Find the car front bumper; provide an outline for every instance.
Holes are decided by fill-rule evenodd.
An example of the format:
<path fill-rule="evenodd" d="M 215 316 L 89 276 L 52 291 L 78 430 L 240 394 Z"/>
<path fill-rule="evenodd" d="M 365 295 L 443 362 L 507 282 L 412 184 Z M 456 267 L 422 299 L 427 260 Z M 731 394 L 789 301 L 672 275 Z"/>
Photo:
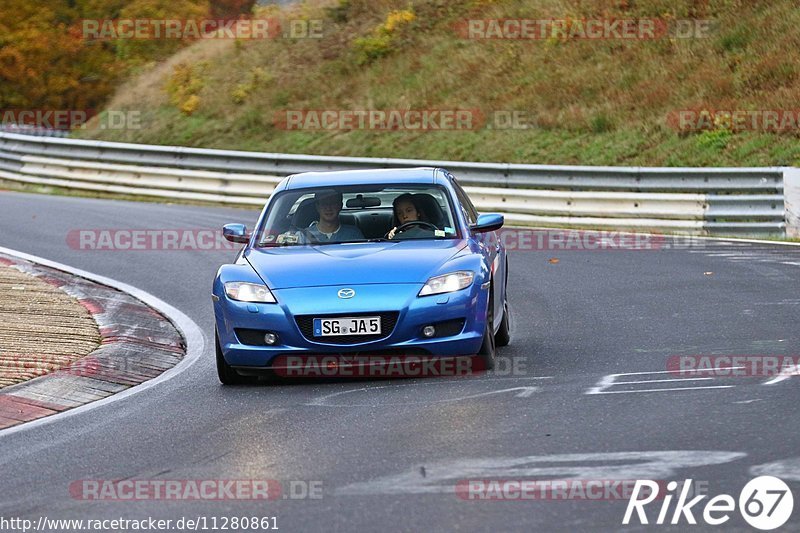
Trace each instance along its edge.
<path fill-rule="evenodd" d="M 354 285 L 347 287 L 355 290 L 355 297 L 343 300 L 337 294 L 341 286 L 329 286 L 273 290 L 277 304 L 256 304 L 234 301 L 227 298 L 220 284 L 214 287 L 214 305 L 216 326 L 223 355 L 228 364 L 235 367 L 269 368 L 277 356 L 302 356 L 392 353 L 396 355 L 409 354 L 453 357 L 476 354 L 480 348 L 486 323 L 488 291 L 476 281 L 471 287 L 452 293 L 422 297 L 417 296 L 422 284 L 396 284 Z M 382 313 L 398 313 L 396 322 L 390 332 L 385 330 L 376 338 L 362 339 L 344 344 L 303 333 L 295 317 L 326 317 L 330 316 L 377 315 Z M 248 330 L 258 332 L 271 332 L 277 335 L 277 343 L 270 346 L 253 344 L 252 338 L 246 339 L 235 330 Z M 453 324 L 463 319 L 463 327 L 455 331 L 448 331 L 446 336 L 426 338 L 421 331 L 428 325 Z"/>

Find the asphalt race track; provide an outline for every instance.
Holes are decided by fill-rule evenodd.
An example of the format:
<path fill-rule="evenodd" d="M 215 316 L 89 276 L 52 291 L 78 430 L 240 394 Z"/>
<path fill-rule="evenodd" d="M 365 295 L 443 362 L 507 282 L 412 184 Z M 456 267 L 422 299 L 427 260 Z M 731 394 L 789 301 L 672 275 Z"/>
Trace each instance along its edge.
<path fill-rule="evenodd" d="M 221 387 L 214 371 L 211 282 L 218 266 L 236 255 L 229 251 L 90 251 L 70 248 L 66 234 L 78 229 L 217 229 L 225 222 L 254 223 L 259 212 L 233 209 L 148 204 L 2 192 L 0 196 L 0 245 L 106 276 L 151 293 L 190 316 L 206 334 L 206 354 L 174 378 L 128 398 L 53 422 L 0 436 L 0 516 L 32 518 L 181 518 L 249 516 L 276 517 L 280 531 L 504 531 L 645 530 L 652 526 L 621 526 L 627 500 L 475 501 L 457 497 L 452 488 L 464 480 L 537 478 L 695 480 L 711 494 L 738 495 L 744 485 L 759 474 L 778 474 L 800 497 L 800 392 L 796 378 L 735 377 L 688 380 L 667 373 L 670 355 L 800 355 L 800 247 L 708 241 L 688 248 L 628 251 L 541 250 L 510 253 L 510 298 L 514 319 L 512 344 L 498 353 L 513 370 L 477 377 L 382 381 L 289 383 L 276 386 Z M 303 482 L 322 483 L 321 499 L 190 501 L 85 501 L 70 494 L 70 485 L 88 479 L 236 480 L 272 479 L 303 488 Z M 753 531 L 736 512 L 724 530 Z M 787 529 L 800 530 L 799 500 Z M 661 504 L 647 508 L 652 523 Z"/>

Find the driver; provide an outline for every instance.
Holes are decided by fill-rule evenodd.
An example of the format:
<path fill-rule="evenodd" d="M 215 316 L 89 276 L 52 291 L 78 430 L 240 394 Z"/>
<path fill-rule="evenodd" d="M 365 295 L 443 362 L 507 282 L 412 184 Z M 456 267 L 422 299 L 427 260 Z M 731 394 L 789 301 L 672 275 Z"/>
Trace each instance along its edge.
<path fill-rule="evenodd" d="M 388 232 L 387 237 L 394 240 L 398 227 L 410 222 L 417 221 L 428 222 L 427 218 L 422 207 L 413 195 L 409 193 L 404 193 L 393 200 L 394 222 L 394 227 Z M 401 232 L 404 238 L 412 238 L 429 237 L 433 231 L 422 226 L 416 225 L 406 229 Z"/>

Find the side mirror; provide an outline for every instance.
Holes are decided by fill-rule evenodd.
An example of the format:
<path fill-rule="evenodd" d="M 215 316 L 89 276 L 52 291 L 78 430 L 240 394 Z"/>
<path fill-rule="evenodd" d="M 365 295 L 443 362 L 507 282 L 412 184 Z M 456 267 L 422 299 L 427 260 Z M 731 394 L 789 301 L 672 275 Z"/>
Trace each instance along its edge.
<path fill-rule="evenodd" d="M 227 240 L 234 243 L 243 243 L 245 244 L 249 242 L 251 236 L 247 232 L 247 227 L 243 224 L 227 224 L 223 226 L 223 237 Z"/>
<path fill-rule="evenodd" d="M 470 225 L 470 229 L 472 233 L 482 233 L 494 231 L 500 229 L 504 224 L 504 216 L 499 214 L 480 214 L 475 224 Z"/>

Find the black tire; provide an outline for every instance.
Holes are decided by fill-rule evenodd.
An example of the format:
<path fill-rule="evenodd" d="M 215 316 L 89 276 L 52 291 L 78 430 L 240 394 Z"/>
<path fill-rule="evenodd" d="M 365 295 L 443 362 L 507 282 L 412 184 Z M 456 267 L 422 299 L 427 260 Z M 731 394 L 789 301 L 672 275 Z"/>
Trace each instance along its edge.
<path fill-rule="evenodd" d="M 489 292 L 490 296 L 488 305 L 486 325 L 482 344 L 478 353 L 477 357 L 481 365 L 481 370 L 490 370 L 494 368 L 495 364 L 495 358 L 496 350 L 494 330 L 494 317 L 493 286 L 490 285 Z"/>
<path fill-rule="evenodd" d="M 219 381 L 224 385 L 237 385 L 251 382 L 250 380 L 239 374 L 225 361 L 220 345 L 218 334 L 215 330 L 216 363 Z"/>
<path fill-rule="evenodd" d="M 495 341 L 496 345 L 501 347 L 506 346 L 510 343 L 511 338 L 510 331 L 510 313 L 507 298 L 504 303 L 503 316 L 501 320 L 500 326 L 495 336 Z"/>

